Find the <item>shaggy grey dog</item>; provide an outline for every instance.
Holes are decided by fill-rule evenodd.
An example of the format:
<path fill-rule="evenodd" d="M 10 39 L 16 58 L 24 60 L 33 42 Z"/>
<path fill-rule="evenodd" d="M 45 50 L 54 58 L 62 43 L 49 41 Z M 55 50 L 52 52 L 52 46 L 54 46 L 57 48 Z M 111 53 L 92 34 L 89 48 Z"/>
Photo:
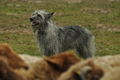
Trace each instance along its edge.
<path fill-rule="evenodd" d="M 40 51 L 43 55 L 48 56 L 60 53 L 70 49 L 74 49 L 77 53 L 78 56 L 84 58 L 92 57 L 94 56 L 95 48 L 94 37 L 89 30 L 86 29 L 82 27 L 76 26 L 72 26 L 60 27 L 54 24 L 50 19 L 51 17 L 54 13 L 55 12 L 49 13 L 42 10 L 35 10 L 32 14 L 32 16 L 30 18 L 32 29 L 36 36 L 38 44 Z"/>

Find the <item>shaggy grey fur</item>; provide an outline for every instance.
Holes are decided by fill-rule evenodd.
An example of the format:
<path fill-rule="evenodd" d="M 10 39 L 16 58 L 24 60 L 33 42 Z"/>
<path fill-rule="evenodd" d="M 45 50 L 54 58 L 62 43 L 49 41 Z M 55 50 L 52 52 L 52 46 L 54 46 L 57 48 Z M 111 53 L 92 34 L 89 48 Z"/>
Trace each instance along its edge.
<path fill-rule="evenodd" d="M 32 14 L 32 16 L 30 18 L 32 29 L 36 36 L 38 44 L 40 51 L 43 55 L 49 56 L 51 55 L 58 54 L 58 53 L 66 51 L 70 49 L 74 49 L 77 53 L 77 55 L 82 57 L 83 58 L 93 57 L 94 56 L 95 48 L 94 37 L 91 33 L 90 31 L 85 28 L 77 26 L 72 26 L 60 27 L 54 24 L 50 19 L 51 17 L 54 13 L 55 12 L 49 13 L 42 10 L 35 10 Z"/>

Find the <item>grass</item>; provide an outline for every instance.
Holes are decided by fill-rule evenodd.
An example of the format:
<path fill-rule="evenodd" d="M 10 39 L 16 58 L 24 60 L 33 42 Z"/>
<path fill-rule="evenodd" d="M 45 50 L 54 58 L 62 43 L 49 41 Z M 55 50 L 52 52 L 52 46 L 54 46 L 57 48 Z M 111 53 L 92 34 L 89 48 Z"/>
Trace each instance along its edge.
<path fill-rule="evenodd" d="M 4 0 L 0 1 L 0 43 L 8 43 L 17 53 L 22 54 L 38 55 L 39 53 L 35 37 L 31 30 L 29 19 L 30 16 L 33 11 L 37 9 L 41 9 L 46 11 L 49 12 L 55 12 L 55 14 L 52 18 L 52 19 L 56 24 L 60 26 L 73 25 L 79 25 L 83 27 L 88 28 L 94 35 L 96 39 L 96 44 L 97 50 L 95 54 L 96 56 L 113 55 L 120 54 L 120 49 L 119 51 L 120 43 L 120 5 L 120 1 L 116 0 L 112 1 L 108 0 L 82 0 L 79 4 L 79 2 L 74 3 L 69 1 L 69 3 L 65 1 L 68 1 L 66 0 L 36 0 L 32 1 L 32 0 L 7 0 Z M 78 1 L 80 0 L 76 0 L 74 1 Z"/>

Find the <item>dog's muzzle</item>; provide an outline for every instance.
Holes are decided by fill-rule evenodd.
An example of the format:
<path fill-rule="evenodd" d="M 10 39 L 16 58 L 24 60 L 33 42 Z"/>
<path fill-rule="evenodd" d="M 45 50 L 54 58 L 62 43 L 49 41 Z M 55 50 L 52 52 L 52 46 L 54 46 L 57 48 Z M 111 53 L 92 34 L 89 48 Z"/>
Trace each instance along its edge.
<path fill-rule="evenodd" d="M 31 24 L 32 26 L 36 26 L 39 25 L 39 22 L 35 22 L 32 17 L 31 19 L 30 17 Z"/>

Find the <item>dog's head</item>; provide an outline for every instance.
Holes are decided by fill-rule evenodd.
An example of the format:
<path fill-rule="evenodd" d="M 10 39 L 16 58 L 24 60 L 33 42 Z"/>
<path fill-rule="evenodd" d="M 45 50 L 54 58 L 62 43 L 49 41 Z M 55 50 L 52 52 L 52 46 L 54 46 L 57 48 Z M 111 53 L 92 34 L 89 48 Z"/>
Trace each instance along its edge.
<path fill-rule="evenodd" d="M 59 80 L 100 80 L 100 79 L 104 74 L 103 70 L 101 68 L 94 64 L 92 60 L 85 60 L 87 61 L 82 61 L 70 67 L 70 69 L 62 74 L 58 79 Z"/>
<path fill-rule="evenodd" d="M 15 69 L 19 68 L 23 68 L 28 69 L 28 65 L 18 56 L 18 54 L 13 51 L 10 47 L 10 46 L 4 43 L 1 43 L 0 46 L 0 56 L 4 56 L 7 60 L 10 66 Z"/>
<path fill-rule="evenodd" d="M 88 60 L 86 64 L 85 66 L 84 64 L 84 68 L 83 66 L 80 71 L 82 73 L 80 75 L 83 80 L 100 80 L 100 79 L 104 74 L 104 72 L 101 68 L 94 64 L 92 60 Z"/>
<path fill-rule="evenodd" d="M 62 73 L 69 69 L 71 65 L 72 65 L 80 61 L 76 56 L 71 53 L 59 53 L 61 54 L 50 56 L 52 57 L 44 57 L 44 59 L 40 61 L 39 61 L 33 66 L 32 70 L 29 71 L 31 71 L 28 77 L 29 80 L 37 79 L 44 80 L 56 80 L 60 75 Z"/>
<path fill-rule="evenodd" d="M 32 31 L 35 32 L 36 30 L 37 29 L 46 24 L 46 23 L 54 13 L 54 12 L 49 13 L 42 10 L 35 10 L 32 14 L 30 18 L 32 28 L 36 29 Z"/>

